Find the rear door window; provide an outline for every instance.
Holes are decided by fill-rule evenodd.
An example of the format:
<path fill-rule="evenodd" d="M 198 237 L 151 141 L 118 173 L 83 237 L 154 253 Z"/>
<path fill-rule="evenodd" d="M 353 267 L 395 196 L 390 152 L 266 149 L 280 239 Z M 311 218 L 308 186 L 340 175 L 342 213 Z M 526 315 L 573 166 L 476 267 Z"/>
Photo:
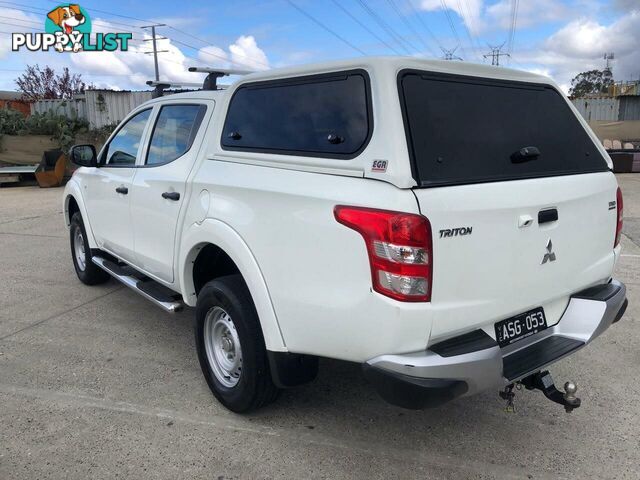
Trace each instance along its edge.
<path fill-rule="evenodd" d="M 223 149 L 344 158 L 353 158 L 365 147 L 371 133 L 372 126 L 368 75 L 363 71 L 352 71 L 333 74 L 304 77 L 279 81 L 248 84 L 239 88 L 231 99 L 221 141 Z"/>
<path fill-rule="evenodd" d="M 146 162 L 147 165 L 157 165 L 169 163 L 183 155 L 191 148 L 206 109 L 205 105 L 163 105 L 159 113 L 152 134 Z"/>
<path fill-rule="evenodd" d="M 550 86 L 520 82 L 501 81 L 452 75 L 445 75 L 414 71 L 406 71 L 399 74 L 399 87 L 404 119 L 414 176 L 420 186 L 430 186 L 485 182 L 604 171 L 608 168 L 605 160 L 560 93 Z M 536 147 L 540 156 L 519 156 L 516 152 L 527 147 Z"/>

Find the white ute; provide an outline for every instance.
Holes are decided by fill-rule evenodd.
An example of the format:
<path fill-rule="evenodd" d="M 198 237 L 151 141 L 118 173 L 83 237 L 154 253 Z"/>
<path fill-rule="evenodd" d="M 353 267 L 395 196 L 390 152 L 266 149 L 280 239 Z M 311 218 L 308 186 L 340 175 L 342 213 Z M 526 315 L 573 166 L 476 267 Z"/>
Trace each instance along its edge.
<path fill-rule="evenodd" d="M 250 411 L 274 400 L 279 390 L 313 380 L 321 356 L 362 364 L 365 376 L 388 402 L 408 408 L 432 407 L 494 387 L 511 404 L 515 382 L 536 390 L 570 410 L 580 405 L 573 383 L 558 391 L 545 367 L 585 346 L 622 317 L 627 303 L 624 285 L 612 278 L 622 228 L 622 199 L 608 156 L 582 118 L 550 79 L 526 72 L 462 63 L 388 57 L 357 59 L 248 74 L 225 90 L 216 89 L 215 79 L 228 72 L 211 71 L 204 90 L 158 97 L 134 109 L 97 154 L 91 145 L 75 145 L 69 155 L 80 167 L 64 189 L 64 208 L 75 269 L 81 281 L 90 285 L 116 278 L 167 311 L 195 306 L 197 351 L 204 376 L 218 400 L 234 412 Z"/>

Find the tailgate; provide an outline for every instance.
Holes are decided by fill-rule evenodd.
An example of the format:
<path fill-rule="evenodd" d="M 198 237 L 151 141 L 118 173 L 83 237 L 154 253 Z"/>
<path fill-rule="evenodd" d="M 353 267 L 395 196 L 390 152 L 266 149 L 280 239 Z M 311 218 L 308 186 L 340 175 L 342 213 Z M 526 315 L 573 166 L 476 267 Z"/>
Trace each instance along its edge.
<path fill-rule="evenodd" d="M 422 213 L 430 220 L 433 234 L 433 268 L 432 305 L 436 313 L 432 330 L 432 339 L 483 327 L 491 334 L 495 322 L 539 306 L 544 308 L 549 326 L 557 323 L 567 304 L 570 295 L 588 286 L 606 281 L 611 274 L 615 261 L 613 247 L 616 225 L 616 209 L 609 206 L 616 200 L 617 181 L 611 172 L 589 174 L 422 189 L 414 189 Z"/>

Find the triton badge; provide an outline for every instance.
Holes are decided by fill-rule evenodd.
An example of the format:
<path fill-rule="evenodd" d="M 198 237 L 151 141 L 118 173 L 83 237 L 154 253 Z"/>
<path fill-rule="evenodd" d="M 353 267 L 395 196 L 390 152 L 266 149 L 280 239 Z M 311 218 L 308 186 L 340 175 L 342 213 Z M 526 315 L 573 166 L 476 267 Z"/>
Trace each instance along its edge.
<path fill-rule="evenodd" d="M 443 229 L 439 231 L 440 235 L 440 238 L 457 236 L 470 235 L 472 232 L 472 227 L 459 227 L 461 228 L 447 229 Z"/>
<path fill-rule="evenodd" d="M 541 264 L 544 264 L 548 262 L 552 262 L 556 260 L 556 256 L 554 252 L 553 251 L 553 245 L 551 239 L 549 239 L 546 246 L 547 254 L 546 252 L 542 260 Z"/>

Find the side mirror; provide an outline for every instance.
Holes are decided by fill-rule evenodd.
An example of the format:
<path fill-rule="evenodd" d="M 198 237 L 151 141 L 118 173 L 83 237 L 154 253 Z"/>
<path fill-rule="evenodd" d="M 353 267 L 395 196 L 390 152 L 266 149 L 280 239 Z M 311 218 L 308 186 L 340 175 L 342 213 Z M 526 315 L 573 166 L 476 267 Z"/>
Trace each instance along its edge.
<path fill-rule="evenodd" d="M 79 166 L 90 167 L 97 167 L 97 157 L 96 150 L 94 146 L 89 144 L 84 144 L 82 145 L 78 145 L 72 146 L 69 153 L 69 157 L 71 161 L 75 164 Z"/>

